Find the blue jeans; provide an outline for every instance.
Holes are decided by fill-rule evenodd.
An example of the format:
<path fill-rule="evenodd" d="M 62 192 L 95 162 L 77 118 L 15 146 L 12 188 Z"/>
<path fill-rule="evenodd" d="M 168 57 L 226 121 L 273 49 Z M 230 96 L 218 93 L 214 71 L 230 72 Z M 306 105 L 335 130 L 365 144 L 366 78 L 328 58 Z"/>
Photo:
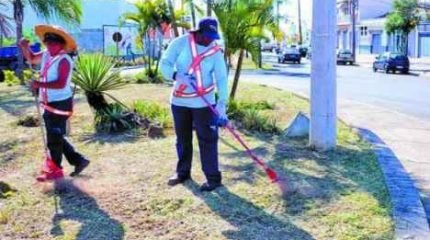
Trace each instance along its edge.
<path fill-rule="evenodd" d="M 76 152 L 74 148 L 68 141 L 64 136 L 66 133 L 66 122 L 69 117 L 55 114 L 45 110 L 43 116 L 45 124 L 46 129 L 48 149 L 49 149 L 52 160 L 56 163 L 57 166 L 61 168 L 62 156 L 64 154 L 66 158 L 71 165 L 76 166 L 80 164 L 85 159 L 80 153 Z M 51 102 L 48 105 L 57 109 L 65 111 L 72 111 L 72 98 L 61 101 Z"/>
<path fill-rule="evenodd" d="M 218 128 L 215 123 L 215 116 L 209 108 L 190 108 L 173 105 L 171 106 L 174 119 L 174 123 L 177 140 L 176 145 L 178 160 L 176 171 L 179 177 L 190 177 L 193 152 L 192 137 L 193 139 L 193 127 L 195 128 L 198 139 L 202 169 L 209 183 L 221 183 L 221 174 L 219 170 L 218 159 Z"/>

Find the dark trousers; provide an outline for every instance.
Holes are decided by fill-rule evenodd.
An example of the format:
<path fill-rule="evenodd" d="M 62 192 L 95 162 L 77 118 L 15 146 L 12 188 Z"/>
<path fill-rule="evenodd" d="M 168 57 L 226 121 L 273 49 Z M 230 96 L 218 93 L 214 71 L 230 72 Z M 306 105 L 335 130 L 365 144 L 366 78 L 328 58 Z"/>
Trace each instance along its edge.
<path fill-rule="evenodd" d="M 43 116 L 45 124 L 47 137 L 47 142 L 51 157 L 58 167 L 61 167 L 62 155 L 64 154 L 69 163 L 74 166 L 78 165 L 85 159 L 80 153 L 76 152 L 74 148 L 68 141 L 65 137 L 66 131 L 66 124 L 69 117 L 55 114 L 45 110 Z M 54 102 L 50 102 L 48 105 L 60 110 L 67 111 L 72 111 L 72 98 L 66 100 Z"/>
<path fill-rule="evenodd" d="M 177 174 L 181 177 L 185 177 L 190 176 L 193 152 L 192 137 L 193 139 L 193 127 L 195 128 L 198 139 L 202 169 L 209 183 L 221 183 L 221 175 L 218 164 L 218 129 L 214 121 L 215 116 L 209 108 L 191 108 L 172 105 L 172 110 L 174 119 L 174 123 L 177 140 L 176 145 L 178 158 L 177 169 L 176 168 Z"/>

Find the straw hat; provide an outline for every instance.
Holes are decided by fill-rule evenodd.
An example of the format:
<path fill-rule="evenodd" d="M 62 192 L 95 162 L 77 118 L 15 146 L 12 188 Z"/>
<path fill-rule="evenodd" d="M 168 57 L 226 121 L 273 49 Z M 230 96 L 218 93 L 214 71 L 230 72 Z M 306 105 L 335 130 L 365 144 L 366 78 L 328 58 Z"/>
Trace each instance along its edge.
<path fill-rule="evenodd" d="M 40 25 L 36 25 L 35 28 L 35 34 L 40 38 L 43 43 L 45 36 L 46 33 L 53 33 L 60 36 L 64 39 L 65 43 L 65 50 L 68 52 L 76 51 L 77 50 L 77 46 L 76 42 L 71 35 L 62 28 L 58 26 L 54 25 L 49 25 L 44 24 Z"/>

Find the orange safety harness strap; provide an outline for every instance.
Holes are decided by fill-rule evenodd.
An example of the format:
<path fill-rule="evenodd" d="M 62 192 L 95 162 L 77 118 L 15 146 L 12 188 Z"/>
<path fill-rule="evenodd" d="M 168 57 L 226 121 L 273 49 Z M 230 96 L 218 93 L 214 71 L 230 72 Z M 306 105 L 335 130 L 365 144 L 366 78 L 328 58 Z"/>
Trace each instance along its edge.
<path fill-rule="evenodd" d="M 48 111 L 55 114 L 65 116 L 72 116 L 73 112 L 74 111 L 66 111 L 60 110 L 48 105 L 48 98 L 47 89 L 45 88 L 40 88 L 42 95 L 43 102 L 40 103 L 41 107 L 47 111 Z M 66 54 L 65 52 L 61 52 L 60 54 L 54 57 L 49 59 L 44 65 L 40 76 L 41 82 L 47 83 L 47 74 L 50 67 L 57 61 Z"/>
<path fill-rule="evenodd" d="M 215 85 L 212 84 L 206 88 L 203 87 L 202 75 L 201 71 L 201 67 L 200 65 L 204 58 L 211 56 L 215 54 L 219 51 L 222 50 L 220 46 L 216 45 L 211 48 L 205 52 L 200 54 L 197 53 L 197 48 L 194 35 L 190 33 L 189 38 L 190 47 L 193 59 L 188 72 L 189 75 L 195 74 L 196 81 L 197 85 L 197 91 L 190 93 L 184 93 L 187 87 L 188 86 L 184 84 L 180 85 L 176 91 L 174 91 L 174 96 L 177 97 L 188 98 L 192 98 L 205 95 L 209 93 L 215 89 Z"/>

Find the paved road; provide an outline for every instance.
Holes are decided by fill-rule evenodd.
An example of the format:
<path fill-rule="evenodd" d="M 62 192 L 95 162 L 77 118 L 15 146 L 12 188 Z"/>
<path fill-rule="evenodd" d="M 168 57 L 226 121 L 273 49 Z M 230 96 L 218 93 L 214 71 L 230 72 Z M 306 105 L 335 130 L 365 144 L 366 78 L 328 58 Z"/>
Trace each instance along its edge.
<path fill-rule="evenodd" d="M 338 116 L 352 126 L 372 133 L 392 150 L 394 159 L 400 162 L 414 182 L 414 185 L 418 188 L 422 203 L 427 213 L 427 219 L 430 224 L 430 83 L 430 79 L 422 78 L 411 75 L 389 75 L 382 73 L 373 73 L 372 69 L 353 66 L 339 66 L 337 71 L 338 97 Z M 244 80 L 276 87 L 309 96 L 310 76 L 310 66 L 308 62 L 300 66 L 296 65 L 281 65 L 276 63 L 276 58 L 266 55 L 264 60 L 273 64 L 280 71 L 269 71 L 245 72 L 243 76 Z M 391 185 L 399 188 L 396 181 L 405 182 L 405 179 L 397 179 L 399 169 L 389 167 L 385 169 L 395 180 Z M 404 197 L 402 201 L 410 202 L 414 206 L 413 200 Z M 410 217 L 407 212 L 405 222 L 411 222 Z M 407 223 L 406 229 L 415 225 Z M 401 198 L 409 194 L 401 193 Z M 421 219 L 425 219 L 425 213 Z M 413 223 L 419 220 L 412 220 Z"/>
<path fill-rule="evenodd" d="M 372 69 L 353 66 L 338 66 L 337 73 L 337 81 L 338 97 L 385 108 L 402 113 L 408 114 L 424 120 L 430 120 L 430 79 L 426 78 L 422 78 L 413 75 L 387 74 L 380 72 L 374 73 Z M 310 65 L 308 61 L 301 65 L 287 64 L 280 64 L 276 63 L 276 57 L 272 55 L 264 55 L 264 61 L 269 62 L 281 71 L 270 73 L 272 80 L 281 81 L 283 85 L 295 91 L 299 91 L 308 95 L 310 83 Z"/>

